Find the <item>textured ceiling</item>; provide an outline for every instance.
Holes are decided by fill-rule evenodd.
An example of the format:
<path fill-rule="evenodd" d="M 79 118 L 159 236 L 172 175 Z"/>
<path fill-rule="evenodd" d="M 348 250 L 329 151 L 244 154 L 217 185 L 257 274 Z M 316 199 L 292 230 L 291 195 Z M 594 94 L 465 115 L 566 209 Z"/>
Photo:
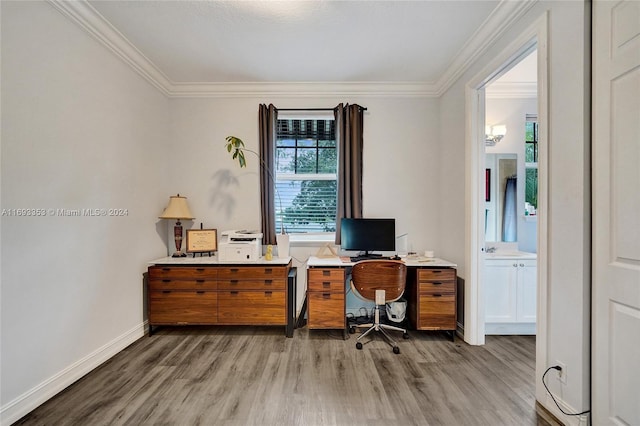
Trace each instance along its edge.
<path fill-rule="evenodd" d="M 500 2 L 476 0 L 468 1 L 216 1 L 136 1 L 88 1 L 92 6 L 169 80 L 176 83 L 269 82 L 435 82 L 445 73 L 462 50 L 491 14 Z"/>

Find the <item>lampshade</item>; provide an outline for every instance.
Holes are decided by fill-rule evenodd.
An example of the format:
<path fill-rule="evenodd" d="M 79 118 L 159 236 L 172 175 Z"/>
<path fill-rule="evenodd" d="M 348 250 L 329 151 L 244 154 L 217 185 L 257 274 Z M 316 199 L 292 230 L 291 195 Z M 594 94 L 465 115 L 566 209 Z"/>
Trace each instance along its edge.
<path fill-rule="evenodd" d="M 161 219 L 195 219 L 191 213 L 187 203 L 186 197 L 182 197 L 178 195 L 174 196 L 170 196 L 170 200 L 168 205 L 163 212 L 159 217 Z"/>

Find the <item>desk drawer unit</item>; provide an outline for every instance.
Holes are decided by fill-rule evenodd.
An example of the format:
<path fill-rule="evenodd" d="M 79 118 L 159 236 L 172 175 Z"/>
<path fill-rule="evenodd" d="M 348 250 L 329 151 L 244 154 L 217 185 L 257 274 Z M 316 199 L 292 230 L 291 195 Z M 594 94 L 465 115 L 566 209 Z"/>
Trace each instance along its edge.
<path fill-rule="evenodd" d="M 313 268 L 308 269 L 307 288 L 308 319 L 307 324 L 310 329 L 345 329 L 346 325 L 345 314 L 345 270 L 342 268 Z"/>
<path fill-rule="evenodd" d="M 409 314 L 416 330 L 444 330 L 455 331 L 457 326 L 456 315 L 456 270 L 448 267 L 443 269 L 416 269 L 415 286 L 411 291 L 414 307 Z"/>

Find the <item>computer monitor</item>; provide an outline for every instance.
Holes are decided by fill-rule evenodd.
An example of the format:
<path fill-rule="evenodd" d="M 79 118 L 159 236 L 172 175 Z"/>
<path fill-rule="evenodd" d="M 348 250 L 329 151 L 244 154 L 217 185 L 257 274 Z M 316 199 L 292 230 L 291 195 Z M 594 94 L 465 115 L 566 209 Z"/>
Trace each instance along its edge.
<path fill-rule="evenodd" d="M 364 255 L 370 255 L 372 251 L 395 251 L 395 219 L 383 218 L 341 218 L 341 250 L 348 251 L 356 251 L 363 252 Z"/>

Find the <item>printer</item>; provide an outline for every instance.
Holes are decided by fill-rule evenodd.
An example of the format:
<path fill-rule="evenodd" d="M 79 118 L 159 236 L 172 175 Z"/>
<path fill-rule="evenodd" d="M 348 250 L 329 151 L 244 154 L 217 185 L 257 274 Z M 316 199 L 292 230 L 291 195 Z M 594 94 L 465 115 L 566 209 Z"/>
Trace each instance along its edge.
<path fill-rule="evenodd" d="M 218 249 L 218 259 L 222 262 L 257 261 L 261 256 L 263 234 L 257 231 L 241 230 L 222 231 Z"/>

